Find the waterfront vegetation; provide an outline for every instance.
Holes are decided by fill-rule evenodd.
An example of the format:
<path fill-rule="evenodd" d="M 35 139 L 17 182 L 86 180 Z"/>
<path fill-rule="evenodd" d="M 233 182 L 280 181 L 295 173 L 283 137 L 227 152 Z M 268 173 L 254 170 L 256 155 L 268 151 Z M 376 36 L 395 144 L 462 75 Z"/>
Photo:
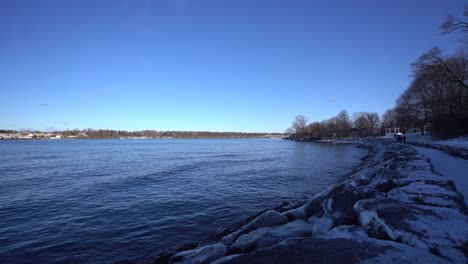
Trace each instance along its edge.
<path fill-rule="evenodd" d="M 439 47 L 434 47 L 420 56 L 412 65 L 412 82 L 396 101 L 395 107 L 386 111 L 381 117 L 376 113 L 354 113 L 351 118 L 346 111 L 342 111 L 335 117 L 319 122 L 308 123 L 308 119 L 302 115 L 296 116 L 292 126 L 286 131 L 296 138 L 322 138 L 355 136 L 364 137 L 382 135 L 386 128 L 400 128 L 401 131 L 408 132 L 418 131 L 422 133 L 429 132 L 436 138 L 451 138 L 463 135 L 468 133 L 468 7 L 464 8 L 464 18 L 459 19 L 451 16 L 441 25 L 441 34 L 449 34 L 455 32 L 463 33 L 458 50 L 453 54 L 445 54 Z"/>

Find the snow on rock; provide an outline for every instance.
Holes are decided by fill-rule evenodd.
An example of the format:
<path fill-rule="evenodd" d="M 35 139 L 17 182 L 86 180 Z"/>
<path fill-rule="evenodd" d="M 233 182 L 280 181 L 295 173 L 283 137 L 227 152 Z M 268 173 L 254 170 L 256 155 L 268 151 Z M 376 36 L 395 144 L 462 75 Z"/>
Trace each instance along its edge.
<path fill-rule="evenodd" d="M 308 223 L 312 224 L 313 228 L 313 233 L 312 231 L 313 236 L 316 236 L 324 234 L 328 232 L 334 225 L 334 219 L 326 216 L 321 217 L 313 216 L 308 219 Z"/>
<path fill-rule="evenodd" d="M 356 225 L 342 225 L 334 228 L 327 233 L 320 236 L 318 237 L 325 238 L 367 238 L 368 236 L 365 229 L 360 226 Z"/>
<path fill-rule="evenodd" d="M 429 136 L 425 135 L 420 135 L 416 136 L 408 136 L 408 143 L 417 146 L 439 150 L 447 153 L 452 156 L 457 157 L 468 160 L 468 134 L 462 137 L 446 140 L 437 140 L 433 139 Z"/>
<path fill-rule="evenodd" d="M 433 206 L 453 208 L 462 211 L 466 211 L 466 206 L 461 195 L 450 188 L 446 186 L 442 186 L 418 182 L 414 182 L 410 184 L 399 188 L 395 188 L 388 192 L 388 197 L 391 198 L 408 203 L 414 203 Z"/>
<path fill-rule="evenodd" d="M 267 247 L 277 243 L 288 238 L 297 237 L 307 237 L 312 235 L 313 227 L 314 226 L 303 220 L 300 219 L 295 221 L 282 225 L 274 227 L 261 228 L 239 237 L 230 248 L 230 252 L 233 253 L 249 252 L 253 250 Z"/>
<path fill-rule="evenodd" d="M 288 218 L 274 210 L 269 210 L 255 218 L 254 220 L 246 224 L 236 231 L 224 237 L 223 238 L 223 243 L 227 245 L 231 245 L 238 237 L 242 235 L 250 232 L 256 229 L 264 227 L 270 227 L 279 225 L 284 224 L 288 222 Z"/>
<path fill-rule="evenodd" d="M 364 199 L 369 198 L 363 190 L 357 188 L 353 188 L 353 189 L 343 192 L 327 199 L 322 203 L 323 210 L 325 215 L 332 217 L 330 218 L 336 219 L 338 223 L 353 223 L 357 216 L 353 209 L 354 204 L 358 201 Z"/>
<path fill-rule="evenodd" d="M 445 140 L 436 140 L 431 143 L 442 145 L 450 146 L 460 148 L 468 149 L 468 135 L 466 135 L 461 137 Z"/>
<path fill-rule="evenodd" d="M 208 245 L 203 247 L 191 250 L 179 252 L 171 257 L 169 263 L 181 263 L 202 264 L 209 263 L 224 256 L 226 254 L 227 250 L 226 246 L 220 242 L 216 244 Z"/>
<path fill-rule="evenodd" d="M 464 263 L 466 259 L 465 255 L 459 250 L 465 246 L 468 240 L 468 223 L 466 215 L 454 209 L 411 204 L 402 202 L 388 198 L 374 198 L 376 199 L 361 200 L 354 207 L 359 214 L 360 224 L 365 228 L 369 236 L 381 239 L 389 239 L 423 249 L 428 250 L 434 254 L 459 263 Z"/>
<path fill-rule="evenodd" d="M 324 212 L 324 203 L 333 203 L 333 198 L 339 203 L 343 203 L 342 198 L 348 195 L 343 193 L 351 192 L 349 194 L 354 192 L 358 192 L 362 193 L 366 195 L 371 195 L 370 193 L 371 191 L 367 189 L 362 189 L 360 190 L 356 187 L 362 186 L 368 184 L 369 180 L 357 179 L 349 179 L 333 185 L 321 192 L 316 195 L 310 200 L 302 205 L 298 207 L 287 211 L 283 213 L 289 220 L 301 219 L 305 220 L 314 215 L 321 216 Z M 334 211 L 332 206 L 328 212 Z"/>

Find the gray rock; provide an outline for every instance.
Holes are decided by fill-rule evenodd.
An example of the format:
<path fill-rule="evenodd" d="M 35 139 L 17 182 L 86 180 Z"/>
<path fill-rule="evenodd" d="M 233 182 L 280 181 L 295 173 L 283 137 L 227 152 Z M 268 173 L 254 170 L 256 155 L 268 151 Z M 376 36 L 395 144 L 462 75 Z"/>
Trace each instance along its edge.
<path fill-rule="evenodd" d="M 354 225 L 342 225 L 334 228 L 328 232 L 320 236 L 322 238 L 368 238 L 368 236 L 365 229 L 360 226 Z"/>
<path fill-rule="evenodd" d="M 360 200 L 368 198 L 362 189 L 354 188 L 340 193 L 325 200 L 322 205 L 323 210 L 325 215 L 337 220 L 338 224 L 349 223 L 354 223 L 357 218 L 357 215 L 354 211 L 353 207 L 356 202 Z"/>
<path fill-rule="evenodd" d="M 241 263 L 309 263 L 345 263 L 349 264 L 356 263 L 419 263 L 449 263 L 449 262 L 426 251 L 393 242 L 389 241 L 380 241 L 373 239 L 357 239 L 337 238 L 333 239 L 315 238 L 296 238 L 286 240 L 274 246 L 254 251 L 250 253 L 225 257 L 215 262 L 216 264 Z"/>
<path fill-rule="evenodd" d="M 267 247 L 289 238 L 298 237 L 308 237 L 312 235 L 313 227 L 314 226 L 301 219 L 282 225 L 274 227 L 270 227 L 262 228 L 255 230 L 247 234 L 242 235 L 236 240 L 230 248 L 230 253 L 242 253 L 249 252 L 253 250 Z"/>
<path fill-rule="evenodd" d="M 227 253 L 227 249 L 225 245 L 221 243 L 214 244 L 205 246 L 195 249 L 180 252 L 176 254 L 171 257 L 169 263 L 183 263 L 200 264 L 204 264 L 212 262 L 222 257 Z"/>
<path fill-rule="evenodd" d="M 273 210 L 269 210 L 264 213 L 260 215 L 253 220 L 242 227 L 236 231 L 224 237 L 223 238 L 223 243 L 227 245 L 231 245 L 238 237 L 242 235 L 250 232 L 256 229 L 264 227 L 270 227 L 279 225 L 284 224 L 288 222 L 288 218 L 285 216 Z"/>
<path fill-rule="evenodd" d="M 377 198 L 359 201 L 355 206 L 355 209 L 359 216 L 360 223 L 371 237 L 382 239 L 388 239 L 409 245 L 429 251 L 436 255 L 446 258 L 458 263 L 463 263 L 467 260 L 462 249 L 468 245 L 468 224 L 466 216 L 457 210 L 449 208 L 445 208 L 410 204 L 387 198 Z"/>
<path fill-rule="evenodd" d="M 361 181 L 350 180 L 338 183 L 330 187 L 317 195 L 312 199 L 301 206 L 283 213 L 290 220 L 303 219 L 303 220 L 307 219 L 313 215 L 320 215 L 323 213 L 322 209 L 322 205 L 323 201 L 329 198 L 337 195 L 343 192 L 354 189 L 356 184 Z"/>
<path fill-rule="evenodd" d="M 326 216 L 319 217 L 315 216 L 313 216 L 308 219 L 308 221 L 313 227 L 312 232 L 312 236 L 315 236 L 322 235 L 328 232 L 334 226 L 336 222 L 333 218 Z"/>

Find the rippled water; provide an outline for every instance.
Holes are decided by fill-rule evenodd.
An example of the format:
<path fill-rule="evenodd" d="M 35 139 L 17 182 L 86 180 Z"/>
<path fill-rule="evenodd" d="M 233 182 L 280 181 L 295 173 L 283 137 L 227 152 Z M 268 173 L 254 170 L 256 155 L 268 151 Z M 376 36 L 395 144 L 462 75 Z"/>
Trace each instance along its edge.
<path fill-rule="evenodd" d="M 338 145 L 294 142 L 282 140 L 254 139 L 237 139 L 199 140 L 93 140 L 47 141 L 0 141 L 0 263 L 112 263 L 127 260 L 137 263 L 149 263 L 157 252 L 172 246 L 205 239 L 211 232 L 239 221 L 257 212 L 323 189 L 337 180 L 353 166 L 357 165 L 365 153 L 351 145 Z"/>

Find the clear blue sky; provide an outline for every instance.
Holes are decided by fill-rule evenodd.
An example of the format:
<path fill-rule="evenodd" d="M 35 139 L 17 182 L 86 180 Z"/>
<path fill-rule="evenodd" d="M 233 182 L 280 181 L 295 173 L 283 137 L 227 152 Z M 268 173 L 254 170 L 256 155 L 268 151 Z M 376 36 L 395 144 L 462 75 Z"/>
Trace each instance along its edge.
<path fill-rule="evenodd" d="M 345 108 L 349 112 L 370 111 L 380 113 L 393 106 L 397 97 L 410 83 L 411 63 L 423 52 L 436 45 L 451 52 L 458 46 L 457 36 L 440 36 L 438 27 L 450 13 L 461 17 L 466 1 L 391 1 L 290 1 L 262 0 L 258 1 L 180 0 L 141 1 L 129 0 L 99 1 L 42 1 L 2 0 L 0 7 L 0 128 L 22 129 L 27 128 L 39 129 L 96 128 L 135 130 L 141 129 L 282 132 L 289 126 L 295 115 L 304 114 L 312 121 L 330 118 Z"/>

